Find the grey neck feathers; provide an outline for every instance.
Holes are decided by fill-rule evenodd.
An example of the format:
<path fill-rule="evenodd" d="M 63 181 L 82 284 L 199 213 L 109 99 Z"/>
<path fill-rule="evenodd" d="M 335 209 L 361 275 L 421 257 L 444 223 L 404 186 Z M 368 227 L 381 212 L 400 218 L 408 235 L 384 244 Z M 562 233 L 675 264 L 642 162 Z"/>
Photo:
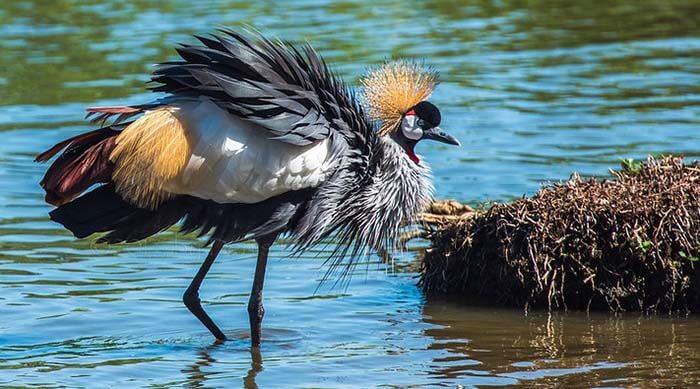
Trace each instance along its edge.
<path fill-rule="evenodd" d="M 335 264 L 343 263 L 347 257 L 349 267 L 357 256 L 366 255 L 366 249 L 386 248 L 392 250 L 396 248 L 396 242 L 403 228 L 416 222 L 416 218 L 427 206 L 431 200 L 433 191 L 429 168 L 423 164 L 419 165 L 410 160 L 405 151 L 394 141 L 388 137 L 381 137 L 374 145 L 372 158 L 364 163 L 358 163 L 357 157 L 348 156 L 347 150 L 340 150 L 338 154 L 344 154 L 334 174 L 317 191 L 308 204 L 305 214 L 293 229 L 293 236 L 299 251 L 332 237 L 337 245 L 329 261 Z"/>

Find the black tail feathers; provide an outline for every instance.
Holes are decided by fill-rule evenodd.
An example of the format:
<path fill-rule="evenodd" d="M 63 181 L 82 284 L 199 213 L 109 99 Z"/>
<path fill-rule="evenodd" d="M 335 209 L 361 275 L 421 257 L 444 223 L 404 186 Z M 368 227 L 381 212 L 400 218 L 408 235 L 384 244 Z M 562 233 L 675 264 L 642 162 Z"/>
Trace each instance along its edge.
<path fill-rule="evenodd" d="M 208 244 L 215 240 L 231 242 L 279 233 L 295 223 L 307 200 L 312 194 L 312 188 L 285 193 L 256 204 L 235 203 L 231 204 L 222 204 L 185 195 L 179 195 L 165 201 L 154 211 L 140 208 L 125 201 L 115 191 L 114 185 L 110 183 L 101 186 L 61 206 L 50 212 L 50 219 L 61 224 L 79 238 L 83 238 L 95 233 L 106 232 L 98 241 L 107 243 L 132 242 L 147 238 L 183 220 L 181 231 L 185 233 L 195 232 L 200 236 L 211 232 Z"/>
<path fill-rule="evenodd" d="M 50 218 L 54 221 L 59 223 L 69 230 L 78 238 L 83 238 L 97 232 L 110 232 L 99 239 L 100 242 L 112 243 L 137 241 L 155 234 L 177 223 L 185 214 L 187 208 L 181 204 L 178 198 L 170 200 L 154 211 L 139 208 L 123 200 L 115 191 L 113 185 L 109 184 L 99 187 L 68 203 L 61 206 L 50 212 Z"/>

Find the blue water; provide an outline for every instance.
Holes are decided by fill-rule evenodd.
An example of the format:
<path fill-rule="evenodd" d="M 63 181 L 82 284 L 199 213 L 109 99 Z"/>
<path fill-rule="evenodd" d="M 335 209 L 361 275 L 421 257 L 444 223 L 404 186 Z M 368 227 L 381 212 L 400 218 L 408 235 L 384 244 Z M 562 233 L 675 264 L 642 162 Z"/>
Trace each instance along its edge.
<path fill-rule="evenodd" d="M 455 198 L 473 205 L 533 194 L 542 183 L 567 179 L 575 171 L 585 175 L 605 175 L 623 159 L 670 153 L 700 158 L 700 18 L 700 3 L 683 1 L 570 2 L 566 1 L 498 2 L 400 2 L 378 1 L 222 2 L 0 1 L 0 372 L 0 387 L 171 387 L 381 387 L 524 385 L 623 386 L 683 386 L 700 381 L 700 321 L 695 317 L 656 317 L 532 313 L 465 306 L 441 301 L 427 301 L 416 284 L 415 254 L 426 245 L 419 241 L 389 266 L 374 258 L 358 268 L 348 288 L 317 287 L 324 274 L 322 254 L 287 260 L 284 245 L 274 247 L 266 279 L 264 337 L 260 354 L 250 353 L 246 305 L 255 263 L 255 247 L 250 242 L 226 247 L 200 292 L 208 311 L 233 340 L 219 345 L 181 303 L 181 294 L 206 254 L 197 240 L 168 232 L 138 244 L 109 246 L 94 243 L 94 239 L 78 241 L 49 220 L 38 183 L 46 167 L 32 162 L 34 155 L 57 141 L 93 128 L 82 119 L 85 106 L 138 103 L 154 97 L 144 89 L 152 64 L 174 58 L 173 45 L 220 26 L 252 25 L 266 34 L 298 42 L 310 41 L 353 86 L 369 66 L 391 57 L 421 58 L 440 71 L 442 82 L 431 99 L 443 112 L 443 127 L 462 141 L 461 149 L 427 142 L 417 150 L 433 168 L 438 198 Z"/>

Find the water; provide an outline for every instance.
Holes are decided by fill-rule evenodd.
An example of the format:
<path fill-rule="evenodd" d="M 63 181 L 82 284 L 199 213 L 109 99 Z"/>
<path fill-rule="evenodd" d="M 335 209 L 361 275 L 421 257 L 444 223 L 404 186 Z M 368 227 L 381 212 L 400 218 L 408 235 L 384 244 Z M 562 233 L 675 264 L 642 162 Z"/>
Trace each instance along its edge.
<path fill-rule="evenodd" d="M 81 119 L 85 106 L 136 103 L 151 99 L 143 84 L 153 63 L 173 58 L 172 45 L 218 26 L 252 25 L 268 34 L 299 42 L 308 40 L 353 84 L 369 64 L 394 56 L 423 58 L 442 72 L 442 82 L 432 99 L 443 110 L 444 126 L 464 143 L 461 149 L 426 143 L 419 150 L 434 168 L 438 197 L 452 197 L 473 204 L 489 200 L 506 200 L 534 193 L 541 183 L 566 179 L 572 171 L 602 176 L 622 158 L 642 158 L 649 154 L 681 153 L 692 159 L 700 157 L 700 12 L 699 2 L 665 1 L 571 2 L 567 1 L 433 2 L 429 4 L 379 1 L 363 2 L 232 2 L 0 1 L 0 292 L 0 386 L 93 387 L 185 386 L 200 387 L 373 387 L 524 385 L 621 386 L 683 386 L 700 381 L 700 320 L 696 317 L 662 317 L 532 313 L 427 301 L 416 286 L 414 252 L 425 244 L 419 242 L 392 267 L 375 260 L 360 268 L 349 288 L 317 288 L 325 269 L 318 258 L 286 259 L 283 245 L 273 250 L 265 291 L 264 343 L 260 354 L 251 354 L 248 345 L 246 304 L 254 266 L 254 245 L 244 243 L 226 248 L 201 290 L 207 309 L 233 340 L 219 346 L 182 305 L 179 298 L 206 253 L 194 239 L 167 232 L 140 244 L 110 246 L 76 240 L 47 219 L 48 207 L 37 184 L 46 167 L 31 162 L 34 154 L 61 139 L 92 128 Z"/>

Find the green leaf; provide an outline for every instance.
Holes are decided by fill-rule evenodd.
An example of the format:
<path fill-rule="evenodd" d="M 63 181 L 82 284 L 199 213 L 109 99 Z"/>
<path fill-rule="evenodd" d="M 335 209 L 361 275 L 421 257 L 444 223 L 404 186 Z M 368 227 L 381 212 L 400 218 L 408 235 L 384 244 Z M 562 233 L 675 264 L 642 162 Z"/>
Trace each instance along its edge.
<path fill-rule="evenodd" d="M 621 159 L 620 162 L 622 170 L 626 172 L 637 173 L 641 171 L 643 167 L 643 163 L 639 161 L 635 161 L 634 159 L 630 158 L 624 158 L 626 159 Z"/>
<path fill-rule="evenodd" d="M 653 247 L 653 243 L 649 240 L 643 240 L 639 239 L 638 242 L 640 250 L 644 253 L 646 253 Z"/>

